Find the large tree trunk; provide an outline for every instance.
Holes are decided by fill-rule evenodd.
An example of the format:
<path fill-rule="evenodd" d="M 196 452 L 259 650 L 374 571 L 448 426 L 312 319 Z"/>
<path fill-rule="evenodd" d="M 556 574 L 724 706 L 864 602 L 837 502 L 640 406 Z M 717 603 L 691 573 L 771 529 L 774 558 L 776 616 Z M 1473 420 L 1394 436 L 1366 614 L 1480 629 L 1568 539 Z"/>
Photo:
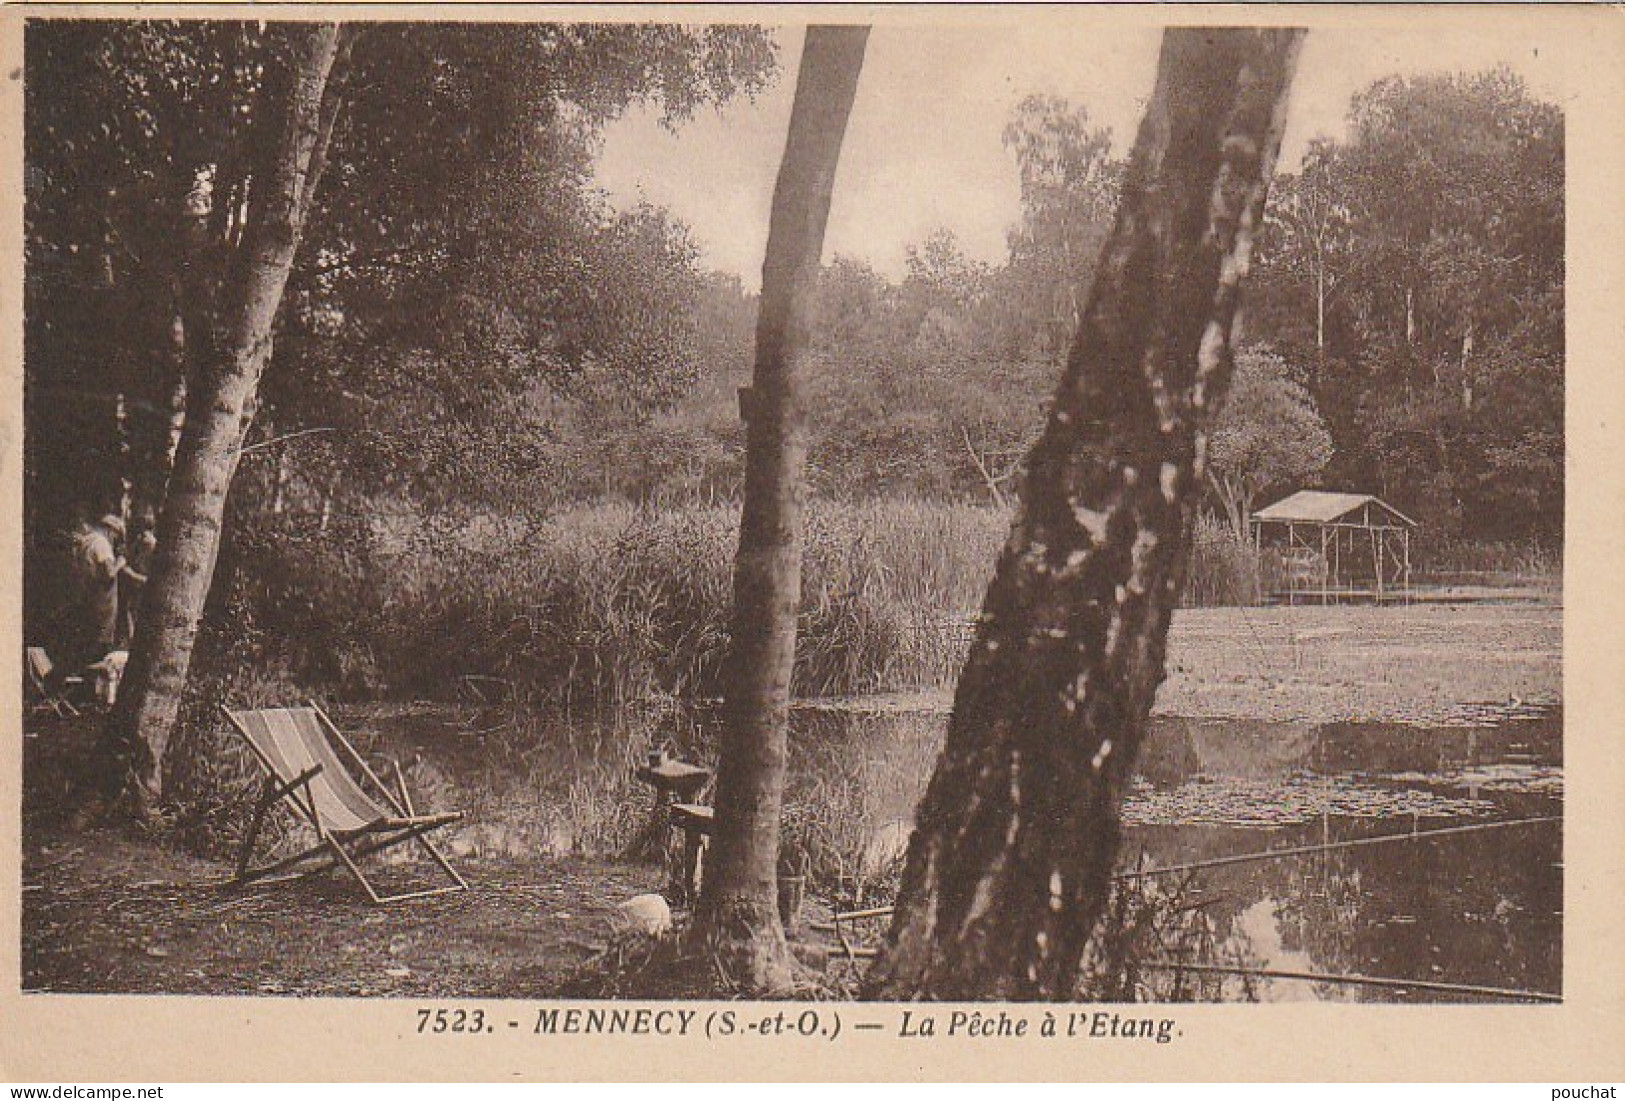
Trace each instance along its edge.
<path fill-rule="evenodd" d="M 747 444 L 743 514 L 735 570 L 733 627 L 712 849 L 695 918 L 694 942 L 717 956 L 731 981 L 749 992 L 773 992 L 789 985 L 792 969 L 776 905 L 781 802 L 786 766 L 787 723 L 800 594 L 801 532 L 806 442 L 798 394 L 800 362 L 809 350 L 815 293 L 836 166 L 863 59 L 868 31 L 863 27 L 811 27 L 807 32 L 783 162 L 775 189 L 763 274 L 753 384 L 744 404 Z"/>
<path fill-rule="evenodd" d="M 1109 893 L 1119 838 L 1119 810 L 1164 669 L 1166 635 L 1182 582 L 1194 517 L 1203 487 L 1207 432 L 1228 389 L 1238 295 L 1275 162 L 1301 31 L 1176 29 L 1164 34 L 1157 84 L 1132 152 L 1117 219 L 1044 432 L 1030 456 L 1020 509 L 986 598 L 970 657 L 959 682 L 946 745 L 922 804 L 889 939 L 866 984 L 869 996 L 903 999 L 1067 999 L 1075 996 L 1081 954 Z"/>
<path fill-rule="evenodd" d="M 178 210 L 169 222 L 173 269 L 168 277 L 170 314 L 160 359 L 160 380 L 155 390 L 156 412 L 145 419 L 138 461 L 132 477 L 131 538 L 151 529 L 162 510 L 184 426 L 189 380 L 197 374 L 197 365 L 207 359 L 213 322 L 213 296 L 219 275 L 212 270 L 208 196 L 199 185 L 196 170 L 188 173 L 176 196 Z"/>
<path fill-rule="evenodd" d="M 242 440 L 251 417 L 260 376 L 271 354 L 273 326 L 314 190 L 313 160 L 326 142 L 324 100 L 341 37 L 338 24 L 310 24 L 294 45 L 285 93 L 267 104 L 255 141 L 266 143 L 266 177 L 255 181 L 256 207 L 241 248 L 232 260 L 222 298 L 221 336 L 190 390 L 184 429 L 158 531 L 158 545 L 121 697 L 108 723 L 105 766 L 109 787 L 128 796 L 137 810 L 152 809 L 161 797 L 164 752 L 177 715 L 195 637 L 215 567 L 226 498 Z"/>

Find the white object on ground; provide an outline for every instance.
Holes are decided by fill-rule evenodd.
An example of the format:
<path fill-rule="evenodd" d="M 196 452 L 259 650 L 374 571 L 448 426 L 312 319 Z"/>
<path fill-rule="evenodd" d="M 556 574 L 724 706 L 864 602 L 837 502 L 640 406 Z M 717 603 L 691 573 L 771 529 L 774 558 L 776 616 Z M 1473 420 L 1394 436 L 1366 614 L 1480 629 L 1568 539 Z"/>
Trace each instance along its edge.
<path fill-rule="evenodd" d="M 86 671 L 92 676 L 96 698 L 103 706 L 112 706 L 116 701 L 120 685 L 129 657 L 128 650 L 113 650 L 99 661 L 87 666 Z"/>
<path fill-rule="evenodd" d="M 609 919 L 612 930 L 617 933 L 629 932 L 650 935 L 661 935 L 672 928 L 672 917 L 669 905 L 661 894 L 647 893 L 632 898 L 619 904 Z"/>

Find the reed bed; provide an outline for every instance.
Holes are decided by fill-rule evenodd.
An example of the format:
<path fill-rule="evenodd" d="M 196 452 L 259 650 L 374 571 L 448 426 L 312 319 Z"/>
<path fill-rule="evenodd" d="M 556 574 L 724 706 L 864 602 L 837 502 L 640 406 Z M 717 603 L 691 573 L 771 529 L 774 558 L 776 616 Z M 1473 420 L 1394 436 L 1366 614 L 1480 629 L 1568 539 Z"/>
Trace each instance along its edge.
<path fill-rule="evenodd" d="M 656 509 L 622 504 L 603 504 L 558 514 L 527 534 L 522 545 L 442 547 L 405 556 L 391 570 L 408 580 L 390 609 L 398 632 L 382 649 L 385 678 L 393 690 L 440 696 L 463 683 L 482 684 L 557 707 L 620 706 L 665 695 L 704 699 L 721 694 L 732 600 L 731 575 L 738 525 L 737 510 L 722 506 Z M 963 645 L 959 624 L 975 612 L 1008 520 L 988 508 L 903 502 L 850 506 L 818 502 L 808 510 L 795 688 L 798 695 L 849 694 L 937 686 L 953 677 Z"/>
<path fill-rule="evenodd" d="M 652 745 L 707 740 L 670 728 L 669 716 L 723 695 L 739 512 L 731 505 L 646 506 L 606 501 L 527 522 L 487 515 L 464 521 L 391 515 L 392 532 L 347 542 L 355 568 L 333 571 L 303 559 L 304 544 L 284 544 L 285 574 L 302 594 L 313 571 L 322 577 L 319 599 L 245 593 L 230 620 L 253 630 L 229 632 L 192 695 L 176 776 L 189 819 L 211 840 L 233 837 L 254 771 L 218 729 L 217 702 L 278 702 L 318 692 L 341 702 L 369 698 L 467 704 L 490 711 L 488 724 L 505 732 L 482 742 L 483 750 L 537 781 L 566 823 L 534 823 L 575 851 L 613 852 L 629 840 L 639 820 L 626 809 L 640 801 L 627 780 L 638 756 Z M 951 685 L 966 655 L 970 628 L 1010 523 L 1009 513 L 983 506 L 890 499 L 865 503 L 811 501 L 806 514 L 802 595 L 792 692 L 804 698 L 931 690 Z M 818 880 L 874 880 L 876 857 L 857 830 L 864 789 L 874 781 L 824 766 L 820 792 L 792 793 L 794 833 Z M 1189 594 L 1200 604 L 1250 601 L 1258 580 L 1249 549 L 1204 520 L 1192 551 Z M 362 669 L 366 676 L 334 680 L 322 670 Z M 703 757 L 715 747 L 691 743 L 687 748 Z"/>

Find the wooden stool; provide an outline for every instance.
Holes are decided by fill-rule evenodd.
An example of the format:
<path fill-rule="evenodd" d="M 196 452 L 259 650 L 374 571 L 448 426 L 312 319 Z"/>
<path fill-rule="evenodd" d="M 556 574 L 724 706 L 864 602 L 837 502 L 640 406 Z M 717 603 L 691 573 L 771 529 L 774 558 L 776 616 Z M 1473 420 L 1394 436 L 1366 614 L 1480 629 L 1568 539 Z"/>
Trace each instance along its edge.
<path fill-rule="evenodd" d="M 670 823 L 672 828 L 681 829 L 684 834 L 684 855 L 681 881 L 672 883 L 683 904 L 691 905 L 698 896 L 699 880 L 699 859 L 701 850 L 712 833 L 714 824 L 714 808 L 706 805 L 678 803 L 670 806 Z"/>
<path fill-rule="evenodd" d="M 671 805 L 677 802 L 693 802 L 711 778 L 711 770 L 667 757 L 663 752 L 652 754 L 649 764 L 639 768 L 635 777 L 655 789 L 650 822 L 633 848 L 634 856 L 649 858 L 664 854 L 670 827 L 669 812 Z"/>

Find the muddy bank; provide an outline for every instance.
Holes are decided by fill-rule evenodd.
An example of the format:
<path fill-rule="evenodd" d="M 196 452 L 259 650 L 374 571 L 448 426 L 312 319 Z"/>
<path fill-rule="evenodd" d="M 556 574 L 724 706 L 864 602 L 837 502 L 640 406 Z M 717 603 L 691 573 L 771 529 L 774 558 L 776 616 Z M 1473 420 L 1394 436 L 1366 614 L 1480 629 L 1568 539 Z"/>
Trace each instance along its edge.
<path fill-rule="evenodd" d="M 1175 614 L 1169 642 L 1168 677 L 1158 692 L 1154 714 L 1195 719 L 1250 719 L 1311 722 L 1383 722 L 1443 726 L 1493 721 L 1528 704 L 1559 702 L 1562 683 L 1562 607 L 1552 603 L 1504 605 L 1317 606 L 1183 609 Z M 952 705 L 951 689 L 802 702 L 812 709 L 946 714 Z"/>

